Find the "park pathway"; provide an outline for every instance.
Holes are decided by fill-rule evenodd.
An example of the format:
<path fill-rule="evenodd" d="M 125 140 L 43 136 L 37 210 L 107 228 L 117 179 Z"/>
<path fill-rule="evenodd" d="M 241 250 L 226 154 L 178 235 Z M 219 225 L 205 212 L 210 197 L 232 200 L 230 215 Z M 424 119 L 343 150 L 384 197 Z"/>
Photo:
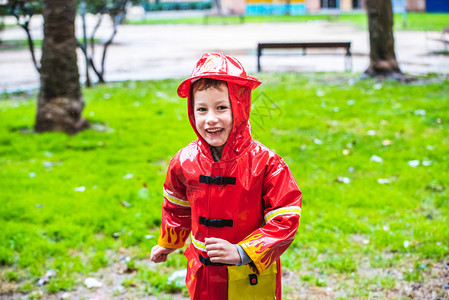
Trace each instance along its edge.
<path fill-rule="evenodd" d="M 353 71 L 362 73 L 369 64 L 369 47 L 368 32 L 356 29 L 353 25 L 323 21 L 303 23 L 269 23 L 257 24 L 251 23 L 228 25 L 121 25 L 113 44 L 109 50 L 106 62 L 106 81 L 139 80 L 174 78 L 182 78 L 189 75 L 194 64 L 203 52 L 220 51 L 237 57 L 246 67 L 250 73 L 256 73 L 256 48 L 258 42 L 307 41 L 352 41 Z M 402 71 L 413 74 L 434 72 L 449 74 L 449 56 L 433 54 L 434 52 L 443 50 L 443 45 L 433 39 L 440 35 L 436 32 L 396 31 L 395 36 L 397 57 Z M 300 49 L 277 55 L 263 55 L 262 60 L 263 71 L 279 71 L 309 72 L 324 71 L 344 71 L 344 50 L 320 50 L 321 54 L 309 49 L 310 55 L 302 56 Z M 32 64 L 30 54 L 26 48 L 22 50 L 0 50 L 0 92 L 37 88 L 39 84 L 39 77 Z M 1 34 L 3 40 L 26 39 L 22 28 L 6 28 Z M 37 16 L 31 27 L 34 38 L 42 38 L 41 20 Z M 107 39 L 110 28 L 105 21 L 98 35 L 99 39 Z M 84 62 L 79 51 L 79 61 L 81 80 L 84 80 Z M 98 48 L 97 55 L 101 52 Z M 327 51 L 324 56 L 322 51 Z"/>

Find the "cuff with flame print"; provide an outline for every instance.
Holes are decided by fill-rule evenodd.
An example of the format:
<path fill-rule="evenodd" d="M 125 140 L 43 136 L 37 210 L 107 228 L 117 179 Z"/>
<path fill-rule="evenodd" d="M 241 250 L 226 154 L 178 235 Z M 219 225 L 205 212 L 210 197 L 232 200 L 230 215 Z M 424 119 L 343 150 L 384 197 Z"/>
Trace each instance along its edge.
<path fill-rule="evenodd" d="M 158 245 L 159 245 L 165 248 L 170 248 L 175 249 L 183 247 L 188 236 L 190 231 L 184 228 L 176 227 L 168 227 L 167 224 L 161 226 L 160 235 L 159 234 Z"/>
<path fill-rule="evenodd" d="M 253 264 L 248 265 L 251 269 L 254 272 L 258 275 L 262 274 L 271 264 L 278 257 L 274 257 L 275 249 L 266 246 L 264 242 L 264 238 L 263 234 L 258 233 L 254 233 L 239 243 L 238 243 L 245 251 L 252 260 Z"/>

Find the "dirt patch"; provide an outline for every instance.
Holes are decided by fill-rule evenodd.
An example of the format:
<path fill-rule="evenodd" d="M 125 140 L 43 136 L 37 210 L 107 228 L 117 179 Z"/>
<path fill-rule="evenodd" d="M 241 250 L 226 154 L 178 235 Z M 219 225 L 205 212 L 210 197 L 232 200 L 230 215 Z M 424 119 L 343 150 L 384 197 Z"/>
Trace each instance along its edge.
<path fill-rule="evenodd" d="M 431 299 L 449 299 L 449 263 L 445 262 L 430 263 L 425 261 L 422 263 L 423 269 L 418 271 L 411 260 L 408 265 L 394 268 L 370 268 L 368 262 L 362 262 L 362 265 L 356 273 L 328 276 L 323 275 L 319 270 L 298 272 L 289 270 L 283 271 L 283 281 L 284 295 L 286 299 L 332 299 L 336 298 L 351 299 L 369 298 L 370 299 L 397 299 L 401 298 L 430 300 Z M 409 281 L 409 274 L 415 272 L 419 272 L 420 281 Z"/>

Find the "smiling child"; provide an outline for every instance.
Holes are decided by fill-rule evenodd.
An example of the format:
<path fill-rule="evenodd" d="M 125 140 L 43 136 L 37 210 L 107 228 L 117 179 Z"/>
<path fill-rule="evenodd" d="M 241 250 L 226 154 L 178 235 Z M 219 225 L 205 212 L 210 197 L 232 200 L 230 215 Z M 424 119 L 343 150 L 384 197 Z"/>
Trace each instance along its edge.
<path fill-rule="evenodd" d="M 301 212 L 302 194 L 287 165 L 281 157 L 265 146 L 251 138 L 249 118 L 251 103 L 251 91 L 261 84 L 260 80 L 247 74 L 240 62 L 233 57 L 218 53 L 206 53 L 199 60 L 190 77 L 182 82 L 178 89 L 178 96 L 187 97 L 189 120 L 198 138 L 177 153 L 170 162 L 164 186 L 164 195 L 161 230 L 158 243 L 151 251 L 151 260 L 155 262 L 165 262 L 170 252 L 183 247 L 190 233 L 191 242 L 184 254 L 187 259 L 187 272 L 186 283 L 191 299 L 281 299 L 281 271 L 280 256 L 292 242 L 298 227 Z"/>

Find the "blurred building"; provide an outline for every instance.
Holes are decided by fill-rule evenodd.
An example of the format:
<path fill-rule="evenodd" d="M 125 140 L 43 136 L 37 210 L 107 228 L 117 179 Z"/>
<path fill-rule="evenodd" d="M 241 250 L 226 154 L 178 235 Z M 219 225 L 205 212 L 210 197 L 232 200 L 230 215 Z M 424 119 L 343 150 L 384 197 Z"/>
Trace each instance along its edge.
<path fill-rule="evenodd" d="M 246 14 L 253 15 L 294 14 L 329 12 L 349 12 L 357 10 L 363 10 L 366 6 L 366 0 L 245 0 L 246 4 Z M 449 0 L 392 0 L 393 10 L 398 13 L 403 12 L 405 8 L 410 12 L 449 12 Z M 235 3 L 240 2 L 240 6 L 242 1 L 234 1 L 228 0 L 231 6 Z"/>
<path fill-rule="evenodd" d="M 212 7 L 216 9 L 220 7 L 221 12 L 225 14 L 252 15 L 284 15 L 289 14 L 294 15 L 310 13 L 329 13 L 348 12 L 362 10 L 366 7 L 366 0 L 142 0 L 147 10 L 176 10 L 199 9 L 209 9 Z M 405 8 L 409 12 L 449 12 L 449 0 L 391 0 L 394 12 L 399 13 L 404 12 Z"/>
<path fill-rule="evenodd" d="M 292 14 L 292 15 L 299 14 L 306 14 L 307 10 L 306 0 L 288 0 L 290 1 L 282 0 L 246 0 L 246 15 L 269 15 Z"/>

